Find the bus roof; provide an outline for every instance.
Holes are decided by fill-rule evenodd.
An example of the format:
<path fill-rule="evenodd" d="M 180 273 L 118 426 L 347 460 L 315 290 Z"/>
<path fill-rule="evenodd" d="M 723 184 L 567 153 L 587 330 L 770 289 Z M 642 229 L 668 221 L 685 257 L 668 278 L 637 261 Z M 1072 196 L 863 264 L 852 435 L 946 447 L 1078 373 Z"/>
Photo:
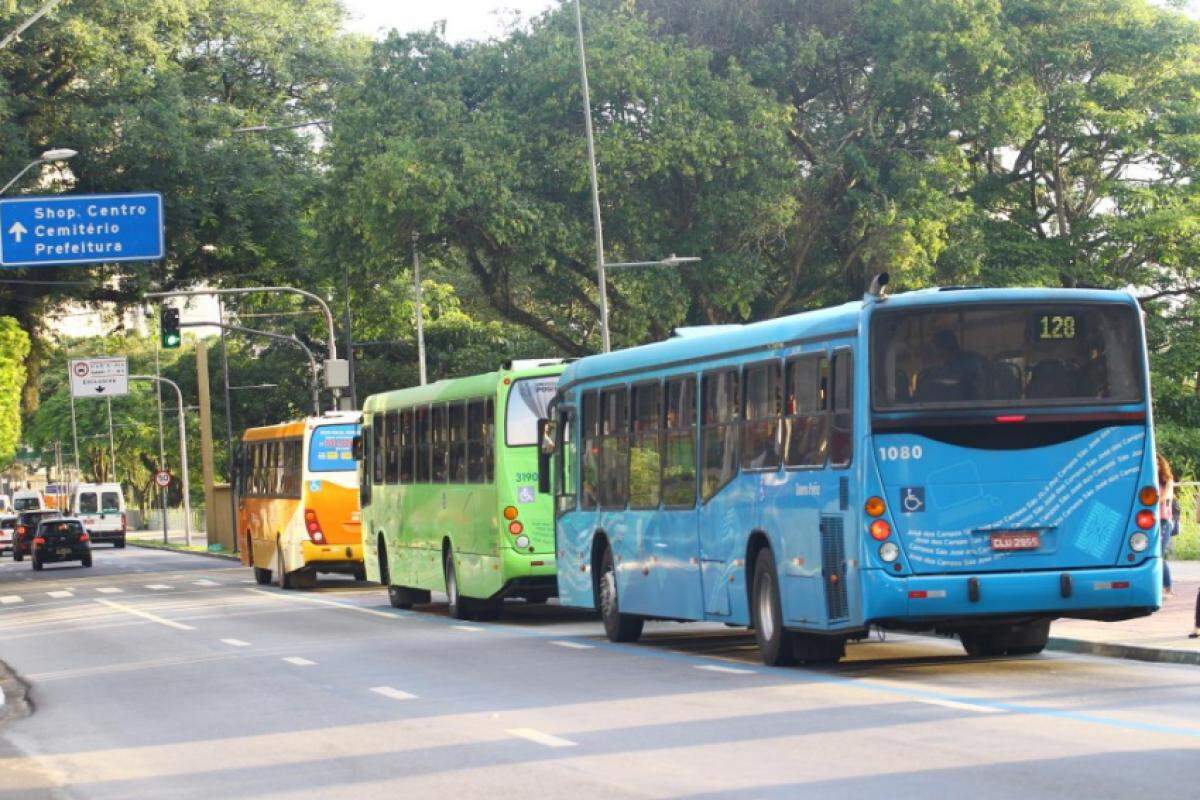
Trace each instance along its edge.
<path fill-rule="evenodd" d="M 558 375 L 564 370 L 565 362 L 553 359 L 513 362 L 513 369 L 503 369 L 483 374 L 458 378 L 444 379 L 431 384 L 395 390 L 370 396 L 364 403 L 364 411 L 371 412 L 434 402 L 474 398 L 494 394 L 504 379 L 514 381 L 522 378 Z"/>
<path fill-rule="evenodd" d="M 355 411 L 330 411 L 319 417 L 310 416 L 303 419 L 246 429 L 241 441 L 268 441 L 277 439 L 294 438 L 302 436 L 307 428 L 315 427 L 324 424 L 355 424 L 361 422 L 361 412 Z"/>
<path fill-rule="evenodd" d="M 632 374 L 708 358 L 781 347 L 793 342 L 856 335 L 866 303 L 854 301 L 839 306 L 804 312 L 760 322 L 737 325 L 726 324 L 680 328 L 671 339 L 638 347 L 585 357 L 571 364 L 563 374 L 562 387 L 617 374 Z M 944 287 L 918 290 L 887 297 L 869 305 L 876 308 L 911 307 L 986 302 L 1105 302 L 1137 305 L 1136 299 L 1126 291 L 1083 289 Z"/>

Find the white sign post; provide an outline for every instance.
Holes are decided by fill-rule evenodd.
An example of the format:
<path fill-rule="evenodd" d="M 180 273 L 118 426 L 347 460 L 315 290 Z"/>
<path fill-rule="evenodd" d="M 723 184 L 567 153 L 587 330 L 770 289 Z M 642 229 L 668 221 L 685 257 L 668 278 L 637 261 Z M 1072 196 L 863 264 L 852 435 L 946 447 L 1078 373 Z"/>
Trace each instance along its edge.
<path fill-rule="evenodd" d="M 102 397 L 123 396 L 128 394 L 128 363 L 126 357 L 103 357 L 71 360 L 69 365 L 71 392 L 72 397 L 81 398 L 88 397 L 93 398 Z"/>

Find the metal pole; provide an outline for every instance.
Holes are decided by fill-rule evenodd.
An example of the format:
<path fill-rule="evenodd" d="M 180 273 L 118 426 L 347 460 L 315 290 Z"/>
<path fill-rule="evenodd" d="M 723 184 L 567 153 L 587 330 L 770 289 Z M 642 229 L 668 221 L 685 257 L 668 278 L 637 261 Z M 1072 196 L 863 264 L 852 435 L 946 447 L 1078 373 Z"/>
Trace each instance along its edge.
<path fill-rule="evenodd" d="M 354 408 L 358 407 L 356 386 L 352 326 L 350 277 L 349 262 L 345 261 L 343 269 L 344 287 L 344 332 L 345 350 L 348 361 L 349 391 L 352 404 Z"/>
<path fill-rule="evenodd" d="M 233 546 L 233 551 L 237 551 L 238 544 L 236 532 L 237 518 L 237 510 L 233 476 L 234 462 L 233 440 L 232 410 L 229 375 L 223 304 L 218 297 L 218 313 L 222 331 L 220 336 L 224 387 L 227 450 L 227 476 L 229 480 L 230 518 Z M 329 319 L 332 333 L 332 316 Z"/>
<path fill-rule="evenodd" d="M 161 368 L 160 361 L 161 337 L 156 343 L 155 358 L 155 384 L 158 420 L 159 444 L 159 470 L 163 471 L 167 469 L 165 458 L 164 419 L 161 392 Z M 169 544 L 169 534 L 167 516 L 167 497 L 168 487 L 160 487 L 159 491 L 162 516 L 163 544 Z"/>
<path fill-rule="evenodd" d="M 113 429 L 112 408 L 111 398 L 105 398 L 107 407 L 108 429 L 108 435 L 110 447 L 110 454 L 112 466 L 112 480 L 117 483 L 117 469 L 115 451 L 115 445 Z"/>
<path fill-rule="evenodd" d="M 595 238 L 596 262 L 598 278 L 600 316 L 603 352 L 609 352 L 611 348 L 608 315 L 604 243 L 599 193 L 589 85 L 587 71 L 580 0 L 576 0 L 576 21 L 587 147 L 591 185 L 593 218 Z"/>
<path fill-rule="evenodd" d="M 76 412 L 74 399 L 74 394 L 70 392 L 70 406 L 75 469 L 77 478 L 82 478 L 79 461 L 79 450 Z"/>
<path fill-rule="evenodd" d="M 32 168 L 44 162 L 40 158 L 28 164 L 0 189 L 0 195 L 4 194 Z"/>
<path fill-rule="evenodd" d="M 5 49 L 10 43 L 18 38 L 21 34 L 53 9 L 61 0 L 47 0 L 36 12 L 17 28 L 11 32 L 2 40 L 0 40 L 0 50 Z"/>
<path fill-rule="evenodd" d="M 414 233 L 412 239 L 413 275 L 416 329 L 417 338 L 420 385 L 425 385 L 427 381 L 426 353 L 423 326 L 423 293 L 420 274 L 420 260 L 417 246 L 418 240 L 418 235 Z"/>
<path fill-rule="evenodd" d="M 190 547 L 192 543 L 190 521 L 190 484 L 188 468 L 185 412 L 181 389 L 176 383 L 169 379 L 157 376 L 130 375 L 129 380 L 147 380 L 156 382 L 156 388 L 161 389 L 161 385 L 165 383 L 173 388 L 177 396 L 178 418 L 178 428 L 182 487 L 184 511 L 184 529 L 186 546 Z"/>

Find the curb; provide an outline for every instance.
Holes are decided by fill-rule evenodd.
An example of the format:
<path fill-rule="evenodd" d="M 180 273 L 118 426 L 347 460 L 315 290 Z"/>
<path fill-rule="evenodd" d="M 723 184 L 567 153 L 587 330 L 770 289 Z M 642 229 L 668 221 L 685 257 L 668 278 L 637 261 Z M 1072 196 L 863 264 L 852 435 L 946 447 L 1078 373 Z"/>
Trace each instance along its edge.
<path fill-rule="evenodd" d="M 1200 651 L 1150 647 L 1056 637 L 1050 637 L 1047 646 L 1047 650 L 1093 655 L 1105 657 L 1156 663 L 1178 664 L 1200 666 Z"/>
<path fill-rule="evenodd" d="M 163 546 L 155 543 L 143 542 L 127 539 L 127 545 L 140 548 L 192 556 L 196 556 L 240 562 L 240 557 L 236 555 L 227 553 L 197 552 L 177 549 Z"/>

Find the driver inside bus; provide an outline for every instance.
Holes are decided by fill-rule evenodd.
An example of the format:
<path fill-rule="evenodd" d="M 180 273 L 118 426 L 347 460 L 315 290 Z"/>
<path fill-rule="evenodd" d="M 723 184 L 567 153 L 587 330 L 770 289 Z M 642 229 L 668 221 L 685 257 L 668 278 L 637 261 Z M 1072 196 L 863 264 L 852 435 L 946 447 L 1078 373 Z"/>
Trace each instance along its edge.
<path fill-rule="evenodd" d="M 932 346 L 935 362 L 930 366 L 922 370 L 918 376 L 916 398 L 918 402 L 947 402 L 973 400 L 978 399 L 984 382 L 984 360 L 978 355 L 962 349 L 956 335 L 950 329 L 940 329 L 932 336 Z"/>

